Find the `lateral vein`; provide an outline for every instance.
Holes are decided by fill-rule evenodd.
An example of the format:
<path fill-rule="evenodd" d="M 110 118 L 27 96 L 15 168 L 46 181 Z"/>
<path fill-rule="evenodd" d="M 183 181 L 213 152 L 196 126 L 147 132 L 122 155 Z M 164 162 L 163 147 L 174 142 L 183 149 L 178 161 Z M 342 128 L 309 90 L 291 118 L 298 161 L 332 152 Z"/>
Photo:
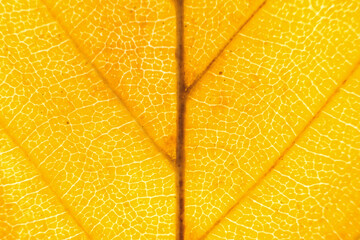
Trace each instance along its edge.
<path fill-rule="evenodd" d="M 2 121 L 0 121 L 0 126 L 4 131 L 13 143 L 18 146 L 21 151 L 23 152 L 24 156 L 28 159 L 30 163 L 37 171 L 39 175 L 43 182 L 47 185 L 49 189 L 54 195 L 57 201 L 63 206 L 65 211 L 70 215 L 73 220 L 84 233 L 87 238 L 88 239 L 92 240 L 93 239 L 90 234 L 85 228 L 70 208 L 63 200 L 61 196 L 55 191 L 48 180 L 40 169 L 31 159 L 31 158 L 28 153 L 17 140 L 13 136 L 7 129 Z"/>
<path fill-rule="evenodd" d="M 211 228 L 202 235 L 199 240 L 205 239 L 213 229 L 221 223 L 221 221 L 225 219 L 246 197 L 250 195 L 250 193 L 254 191 L 275 168 L 288 152 L 295 144 L 304 134 L 309 127 L 311 126 L 315 119 L 317 119 L 320 114 L 328 104 L 332 101 L 335 96 L 346 83 L 348 80 L 354 73 L 360 65 L 360 59 L 345 78 L 331 94 L 322 106 L 318 110 L 310 120 L 303 128 L 291 143 L 285 149 L 280 155 L 274 162 L 270 168 L 249 188 L 246 191 L 236 202 L 232 207 L 228 210 L 213 224 Z"/>
<path fill-rule="evenodd" d="M 239 33 L 250 21 L 264 6 L 266 4 L 267 0 L 265 0 L 252 14 L 239 28 L 231 37 L 227 42 L 220 50 L 218 53 L 212 60 L 202 73 L 196 78 L 192 84 L 185 89 L 186 95 L 188 95 L 196 84 L 201 80 L 208 71 L 214 64 L 216 61 L 222 54 L 225 50 Z"/>
<path fill-rule="evenodd" d="M 44 0 L 40 0 L 44 5 L 51 16 L 58 24 L 67 37 L 72 43 L 78 51 L 80 55 L 84 58 L 88 60 L 89 64 L 96 74 L 103 82 L 107 88 L 111 91 L 111 93 L 115 95 L 120 104 L 123 105 L 126 110 L 129 114 L 135 121 L 140 128 L 142 129 L 146 136 L 152 143 L 155 147 L 169 162 L 172 167 L 174 167 L 174 159 L 171 158 L 170 155 L 165 152 L 155 141 L 149 134 L 146 129 L 142 126 L 136 117 L 124 101 L 110 85 L 107 79 L 93 62 L 89 56 L 84 52 L 66 29 L 53 13 L 50 7 L 46 4 Z"/>

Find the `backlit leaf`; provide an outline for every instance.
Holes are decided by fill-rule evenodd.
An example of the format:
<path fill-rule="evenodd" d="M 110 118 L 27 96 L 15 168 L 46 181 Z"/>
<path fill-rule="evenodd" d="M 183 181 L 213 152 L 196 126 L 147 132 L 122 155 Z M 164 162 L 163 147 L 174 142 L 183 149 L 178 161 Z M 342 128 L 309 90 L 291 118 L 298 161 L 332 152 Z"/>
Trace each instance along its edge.
<path fill-rule="evenodd" d="M 302 239 L 356 239 L 360 236 L 360 2 L 356 0 L 149 0 L 2 0 L 0 7 L 0 239 Z"/>

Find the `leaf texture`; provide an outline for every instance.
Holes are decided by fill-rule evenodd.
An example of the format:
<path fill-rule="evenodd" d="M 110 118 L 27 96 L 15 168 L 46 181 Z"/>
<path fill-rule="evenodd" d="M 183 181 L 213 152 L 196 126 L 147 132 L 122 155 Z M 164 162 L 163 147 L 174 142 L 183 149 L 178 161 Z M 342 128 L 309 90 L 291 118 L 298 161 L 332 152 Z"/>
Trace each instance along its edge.
<path fill-rule="evenodd" d="M 296 1 L 268 1 L 221 54 L 196 86 L 190 91 L 187 103 L 186 128 L 186 207 L 189 235 L 197 237 L 203 234 L 218 219 L 233 206 L 252 185 L 256 184 L 269 169 L 274 166 L 285 150 L 308 125 L 313 117 L 358 64 L 360 58 L 359 39 L 360 25 L 359 4 L 348 10 L 345 19 L 341 3 L 328 1 L 317 11 L 309 9 L 310 5 L 302 5 Z M 337 27 L 329 28 L 327 24 L 332 24 Z M 297 9 L 292 9 L 296 2 Z M 291 28 L 298 30 L 292 33 Z"/>
<path fill-rule="evenodd" d="M 176 47 L 175 10 L 174 5 L 165 0 L 135 1 L 120 0 L 100 1 L 85 1 L 69 0 L 63 1 L 43 0 L 49 11 L 80 50 L 99 72 L 105 81 L 120 98 L 148 134 L 171 159 L 175 159 L 176 123 L 176 70 L 175 51 Z"/>
<path fill-rule="evenodd" d="M 0 239 L 273 239 L 356 239 L 360 237 L 360 3 L 356 0 L 197 0 L 63 0 L 5 0 L 0 3 Z"/>
<path fill-rule="evenodd" d="M 170 162 L 156 147 L 116 95 L 109 88 L 97 72 L 80 53 L 41 1 L 13 1 L 4 6 L 2 11 L 10 24 L 6 24 L 1 40 L 7 47 L 7 57 L 2 61 L 1 102 L 1 121 L 8 134 L 24 150 L 27 160 L 33 164 L 39 174 L 54 191 L 54 195 L 62 199 L 63 207 L 80 225 L 73 230 L 72 239 L 82 228 L 84 233 L 93 239 L 140 238 L 170 237 L 175 235 L 175 183 L 173 167 Z M 19 225 L 32 221 L 17 212 L 16 216 L 9 215 L 13 221 L 4 223 L 11 229 L 6 229 L 2 238 L 14 239 L 31 238 Z M 4 188 L 4 208 L 16 213 L 14 206 L 27 208 L 21 203 L 27 199 L 11 199 L 22 188 L 16 180 L 12 183 L 15 188 Z M 61 238 L 61 236 L 48 231 L 47 239 Z M 37 197 L 36 190 L 31 188 L 22 191 Z M 2 168 L 6 175 L 13 174 L 13 168 Z M 48 212 L 43 217 L 56 217 L 55 213 Z M 52 230 L 45 222 L 40 225 L 47 230 Z M 36 214 L 41 215 L 42 208 L 38 207 Z"/>

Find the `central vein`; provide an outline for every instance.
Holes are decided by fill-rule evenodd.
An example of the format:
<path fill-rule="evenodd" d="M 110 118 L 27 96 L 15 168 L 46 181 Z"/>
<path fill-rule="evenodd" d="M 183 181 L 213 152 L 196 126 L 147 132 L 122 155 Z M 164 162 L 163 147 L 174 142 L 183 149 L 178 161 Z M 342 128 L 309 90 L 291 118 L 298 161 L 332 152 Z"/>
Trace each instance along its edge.
<path fill-rule="evenodd" d="M 177 63 L 177 136 L 176 159 L 176 191 L 177 203 L 176 201 L 177 209 L 177 223 L 176 240 L 184 240 L 184 175 L 185 171 L 184 144 L 184 126 L 185 104 L 185 93 L 184 70 L 184 23 L 183 25 L 184 0 L 176 0 L 176 15 L 177 49 L 176 53 Z"/>

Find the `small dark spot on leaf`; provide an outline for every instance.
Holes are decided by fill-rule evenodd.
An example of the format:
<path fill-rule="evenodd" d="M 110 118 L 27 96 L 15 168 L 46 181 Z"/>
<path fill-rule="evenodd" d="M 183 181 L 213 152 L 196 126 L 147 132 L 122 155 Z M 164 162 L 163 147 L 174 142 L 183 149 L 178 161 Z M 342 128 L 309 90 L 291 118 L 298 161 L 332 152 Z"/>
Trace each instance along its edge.
<path fill-rule="evenodd" d="M 219 75 L 222 75 L 224 73 L 221 71 L 220 70 Z"/>

